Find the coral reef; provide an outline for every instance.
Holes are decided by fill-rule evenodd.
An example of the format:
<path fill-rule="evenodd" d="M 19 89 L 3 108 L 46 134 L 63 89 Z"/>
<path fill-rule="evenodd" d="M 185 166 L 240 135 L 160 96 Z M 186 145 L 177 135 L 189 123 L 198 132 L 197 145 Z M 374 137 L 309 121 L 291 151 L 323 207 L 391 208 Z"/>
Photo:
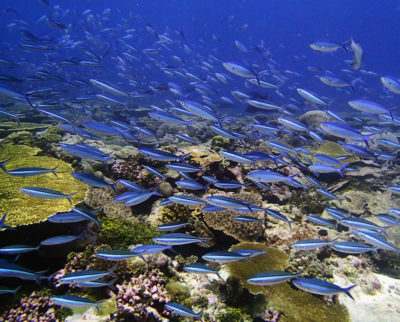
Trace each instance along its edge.
<path fill-rule="evenodd" d="M 334 304 L 328 305 L 320 298 L 305 292 L 293 288 L 287 283 L 283 283 L 266 287 L 246 284 L 246 279 L 250 276 L 257 273 L 270 270 L 285 270 L 288 264 L 288 256 L 283 252 L 277 249 L 269 248 L 266 255 L 258 256 L 251 261 L 244 261 L 229 263 L 227 264 L 233 276 L 237 277 L 246 288 L 253 294 L 263 294 L 267 303 L 267 306 L 275 311 L 283 312 L 282 320 L 293 321 L 311 321 L 315 320 L 326 321 L 349 321 L 349 315 L 345 306 L 338 304 Z M 265 244 L 257 243 L 241 243 L 230 247 L 232 251 L 243 248 L 246 249 L 253 249 L 262 250 L 266 248 Z"/>
<path fill-rule="evenodd" d="M 165 278 L 162 273 L 155 271 L 150 271 L 146 274 L 142 274 L 132 277 L 130 281 L 126 283 L 116 285 L 118 292 L 116 299 L 117 303 L 117 318 L 122 320 L 137 321 L 167 321 L 170 312 L 164 308 L 164 304 L 170 301 L 171 297 L 167 294 Z"/>
<path fill-rule="evenodd" d="M 325 122 L 330 121 L 333 119 L 326 112 L 318 110 L 311 110 L 313 111 L 309 111 L 304 114 L 299 118 L 300 122 L 304 123 L 310 127 L 314 127 L 315 128 L 319 126 L 321 122 Z"/>
<path fill-rule="evenodd" d="M 58 212 L 69 211 L 71 206 L 66 199 L 41 199 L 28 196 L 20 192 L 19 188 L 31 186 L 44 187 L 59 191 L 65 194 L 75 192 L 77 193 L 71 197 L 73 206 L 83 200 L 87 189 L 87 185 L 73 179 L 70 174 L 74 169 L 67 163 L 52 157 L 42 156 L 36 156 L 41 150 L 22 145 L 5 145 L 4 150 L 0 150 L 0 160 L 11 159 L 6 165 L 8 170 L 24 167 L 40 167 L 50 169 L 56 167 L 57 178 L 51 173 L 35 176 L 22 177 L 9 175 L 1 170 L 0 175 L 0 180 L 2 183 L 0 189 L 0 211 L 10 213 L 7 217 L 7 224 L 13 226 L 37 223 Z"/>

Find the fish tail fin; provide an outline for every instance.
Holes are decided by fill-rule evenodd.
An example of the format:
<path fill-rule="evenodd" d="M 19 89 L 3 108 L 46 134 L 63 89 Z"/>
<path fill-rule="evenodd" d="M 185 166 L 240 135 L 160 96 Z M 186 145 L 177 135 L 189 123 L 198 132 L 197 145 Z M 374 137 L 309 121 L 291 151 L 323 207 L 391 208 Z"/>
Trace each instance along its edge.
<path fill-rule="evenodd" d="M 347 46 L 351 43 L 352 39 L 349 39 L 349 40 L 342 43 L 341 44 L 342 48 L 346 51 L 349 51 L 349 48 Z"/>
<path fill-rule="evenodd" d="M 68 194 L 66 197 L 70 203 L 72 207 L 72 204 L 71 197 L 77 193 L 78 192 L 75 192 Z"/>
<path fill-rule="evenodd" d="M 190 151 L 189 153 L 187 153 L 179 157 L 179 159 L 183 162 L 185 162 L 185 158 L 191 155 Z"/>
<path fill-rule="evenodd" d="M 344 289 L 345 294 L 349 296 L 350 298 L 354 300 L 353 296 L 351 295 L 349 291 L 355 287 L 359 285 L 357 284 L 355 284 L 351 286 Z"/>
<path fill-rule="evenodd" d="M 363 139 L 365 143 L 368 148 L 370 147 L 368 141 L 373 139 L 373 136 L 377 135 L 379 133 L 370 133 L 372 134 L 364 135 L 363 134 Z"/>
<path fill-rule="evenodd" d="M 174 249 L 172 245 L 169 245 L 169 247 L 167 249 L 171 251 L 176 254 L 177 254 L 176 250 Z"/>
<path fill-rule="evenodd" d="M 57 173 L 54 171 L 59 167 L 58 166 L 54 167 L 52 170 L 51 168 L 51 173 L 52 173 L 57 177 L 58 177 Z"/>
<path fill-rule="evenodd" d="M 216 272 L 216 274 L 223 282 L 224 280 L 219 273 L 220 272 Z"/>
<path fill-rule="evenodd" d="M 116 289 L 116 288 L 114 284 L 117 280 L 119 278 L 117 277 L 114 278 L 107 283 L 107 286 L 111 289 L 115 291 Z"/>
<path fill-rule="evenodd" d="M 13 291 L 13 295 L 15 295 L 22 287 L 22 285 L 20 285 L 15 289 Z"/>
<path fill-rule="evenodd" d="M 152 193 L 153 195 L 162 196 L 164 196 L 156 190 L 160 189 L 159 188 L 159 185 L 158 185 L 153 189 Z"/>
<path fill-rule="evenodd" d="M 208 184 L 204 187 L 205 192 L 206 194 L 208 190 L 211 185 L 211 183 L 206 183 Z"/>
<path fill-rule="evenodd" d="M 3 171 L 7 173 L 6 166 L 5 168 L 5 163 L 6 163 L 11 159 L 6 159 L 2 161 L 0 161 L 0 167 Z"/>
<path fill-rule="evenodd" d="M 25 101 L 32 107 L 34 107 L 31 101 L 30 100 L 29 96 L 25 94 L 24 97 Z"/>
<path fill-rule="evenodd" d="M 193 122 L 193 119 L 189 119 L 191 120 L 187 120 L 186 123 L 185 123 L 189 131 L 190 131 L 190 123 Z"/>

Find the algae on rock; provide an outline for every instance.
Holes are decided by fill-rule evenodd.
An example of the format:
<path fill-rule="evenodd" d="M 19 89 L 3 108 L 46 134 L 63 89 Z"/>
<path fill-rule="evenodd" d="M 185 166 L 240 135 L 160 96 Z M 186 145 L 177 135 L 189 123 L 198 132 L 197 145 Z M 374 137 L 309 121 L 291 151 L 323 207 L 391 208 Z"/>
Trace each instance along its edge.
<path fill-rule="evenodd" d="M 42 199 L 33 197 L 26 195 L 19 191 L 20 188 L 32 186 L 39 187 L 43 187 L 59 191 L 65 194 L 76 192 L 71 198 L 73 206 L 83 200 L 87 187 L 85 184 L 73 179 L 70 173 L 74 171 L 71 165 L 61 160 L 52 157 L 35 155 L 41 150 L 22 145 L 4 145 L 4 150 L 0 150 L 0 160 L 9 159 L 11 160 L 5 164 L 8 170 L 24 167 L 39 167 L 51 169 L 57 167 L 56 171 L 58 178 L 51 173 L 35 176 L 22 177 L 18 176 L 13 176 L 1 171 L 0 176 L 1 185 L 0 186 L 0 211 L 9 213 L 6 220 L 6 225 L 16 226 L 37 223 L 45 220 L 50 216 L 58 212 L 70 211 L 71 206 L 67 199 Z"/>
<path fill-rule="evenodd" d="M 249 261 L 232 262 L 227 264 L 232 275 L 238 278 L 244 286 L 253 294 L 263 294 L 268 306 L 273 309 L 282 313 L 280 320 L 285 321 L 349 321 L 349 313 L 345 306 L 338 304 L 327 305 L 322 299 L 316 296 L 300 290 L 291 287 L 289 283 L 284 283 L 268 286 L 263 286 L 251 285 L 246 282 L 246 279 L 255 274 L 266 271 L 273 270 L 285 270 L 288 264 L 289 256 L 284 252 L 273 248 L 269 248 L 265 255 L 258 256 Z M 266 249 L 266 245 L 261 243 L 239 243 L 229 249 L 233 251 L 240 249 L 251 249 L 262 250 Z"/>

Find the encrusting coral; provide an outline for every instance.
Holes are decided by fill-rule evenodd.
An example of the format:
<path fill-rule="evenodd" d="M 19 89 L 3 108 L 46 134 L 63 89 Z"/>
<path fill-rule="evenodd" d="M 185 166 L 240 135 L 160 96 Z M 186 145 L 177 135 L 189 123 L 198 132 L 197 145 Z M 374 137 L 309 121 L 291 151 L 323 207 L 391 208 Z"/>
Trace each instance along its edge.
<path fill-rule="evenodd" d="M 4 145 L 4 150 L 0 150 L 0 160 L 11 159 L 5 165 L 7 170 L 25 167 L 38 167 L 50 169 L 57 167 L 56 171 L 58 178 L 51 173 L 34 176 L 23 177 L 10 175 L 1 170 L 0 175 L 0 180 L 2 183 L 0 187 L 0 211 L 4 213 L 10 213 L 7 217 L 6 224 L 13 226 L 23 225 L 37 223 L 58 212 L 70 211 L 71 206 L 67 199 L 44 199 L 36 198 L 26 195 L 19 191 L 20 188 L 33 186 L 47 188 L 59 191 L 65 194 L 75 193 L 71 198 L 72 204 L 74 205 L 83 200 L 88 186 L 75 179 L 69 174 L 74 171 L 71 165 L 65 162 L 52 157 L 44 156 L 38 156 L 40 149 L 30 147 L 22 145 Z"/>

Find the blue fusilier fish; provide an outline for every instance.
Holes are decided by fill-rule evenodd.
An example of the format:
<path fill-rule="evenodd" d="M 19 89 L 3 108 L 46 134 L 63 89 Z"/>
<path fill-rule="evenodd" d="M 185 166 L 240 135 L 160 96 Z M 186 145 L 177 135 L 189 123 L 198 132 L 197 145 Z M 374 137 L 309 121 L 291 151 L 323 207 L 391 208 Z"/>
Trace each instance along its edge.
<path fill-rule="evenodd" d="M 298 278 L 300 274 L 301 273 L 296 274 L 282 271 L 265 271 L 267 272 L 262 272 L 251 276 L 245 281 L 249 284 L 256 285 L 273 285 L 288 281 L 294 278 Z"/>
<path fill-rule="evenodd" d="M 343 219 L 349 215 L 348 211 L 338 208 L 333 208 L 329 207 L 325 209 L 328 214 L 329 215 L 336 220 L 339 221 Z"/>
<path fill-rule="evenodd" d="M 115 182 L 111 184 L 107 182 L 103 179 L 91 174 L 78 172 L 71 173 L 71 175 L 76 179 L 82 182 L 91 186 L 100 188 L 107 187 L 112 188 L 115 192 L 115 188 L 114 186 L 116 182 Z"/>
<path fill-rule="evenodd" d="M 177 138 L 186 142 L 193 143 L 191 144 L 197 145 L 199 144 L 196 140 L 188 136 L 181 134 L 177 133 L 176 135 L 175 133 L 175 137 L 177 137 Z"/>
<path fill-rule="evenodd" d="M 340 220 L 340 224 L 347 227 L 354 229 L 365 229 L 376 230 L 381 231 L 379 230 L 384 230 L 389 227 L 381 227 L 370 221 L 362 218 L 351 217 L 347 217 Z"/>
<path fill-rule="evenodd" d="M 319 188 L 323 189 L 325 187 L 322 184 L 315 179 L 311 177 L 307 176 L 304 177 L 310 182 L 310 183 Z"/>
<path fill-rule="evenodd" d="M 64 307 L 73 308 L 92 306 L 96 307 L 97 311 L 99 311 L 99 303 L 101 302 L 94 302 L 86 298 L 81 297 L 73 295 L 57 295 L 59 296 L 54 296 L 50 297 L 50 301 L 57 305 Z"/>
<path fill-rule="evenodd" d="M 212 125 L 211 124 L 210 129 L 217 134 L 227 138 L 230 139 L 236 140 L 239 139 L 239 136 L 238 136 L 234 133 L 223 128 L 216 124 L 217 125 Z"/>
<path fill-rule="evenodd" d="M 352 296 L 349 291 L 353 288 L 359 284 L 356 284 L 346 288 L 342 288 L 336 285 L 323 280 L 316 279 L 310 278 L 297 278 L 291 282 L 298 288 L 302 290 L 313 294 L 324 295 L 334 295 L 342 292 L 344 293 L 354 300 Z"/>
<path fill-rule="evenodd" d="M 393 192 L 400 193 L 400 185 L 395 185 L 391 186 L 388 186 L 388 189 Z"/>
<path fill-rule="evenodd" d="M 4 246 L 0 248 L 0 254 L 5 255 L 12 255 L 26 253 L 34 251 L 38 251 L 40 247 L 40 245 L 35 247 L 34 246 L 26 245 L 7 245 L 9 246 Z"/>
<path fill-rule="evenodd" d="M 400 149 L 400 144 L 391 140 L 380 138 L 376 140 L 378 141 L 376 142 L 379 142 L 379 144 L 383 145 L 390 148 L 396 149 Z"/>
<path fill-rule="evenodd" d="M 254 163 L 254 161 L 240 153 L 239 153 L 232 151 L 222 150 L 218 152 L 224 157 L 232 161 L 240 163 Z"/>
<path fill-rule="evenodd" d="M 400 208 L 389 208 L 388 211 L 389 214 L 394 216 L 398 218 L 400 218 Z"/>
<path fill-rule="evenodd" d="M 0 82 L 0 96 L 7 97 L 7 98 L 20 100 L 25 102 L 31 106 L 33 107 L 33 105 L 30 100 L 28 96 L 29 95 L 23 94 L 18 92 L 12 88 L 4 84 L 1 84 Z"/>
<path fill-rule="evenodd" d="M 225 263 L 239 261 L 244 259 L 249 260 L 249 256 L 245 256 L 233 251 L 216 251 L 214 252 L 207 253 L 201 257 L 203 258 L 203 259 L 210 262 Z"/>
<path fill-rule="evenodd" d="M 216 115 L 214 111 L 206 106 L 201 104 L 200 103 L 188 100 L 184 100 L 179 102 L 184 109 L 199 117 L 203 119 L 210 120 L 211 120 L 218 123 L 220 127 L 223 127 L 221 123 L 222 119 Z"/>
<path fill-rule="evenodd" d="M 321 247 L 329 246 L 333 245 L 334 241 L 327 241 L 319 239 L 305 239 L 291 244 L 291 248 L 294 248 L 298 250 L 314 250 Z"/>
<path fill-rule="evenodd" d="M 280 110 L 282 107 L 278 105 L 271 103 L 258 100 L 250 99 L 246 99 L 245 102 L 246 103 L 256 108 L 269 111 Z"/>
<path fill-rule="evenodd" d="M 289 227 L 291 231 L 291 225 L 292 221 L 288 220 L 284 215 L 279 212 L 272 209 L 266 208 L 264 209 L 265 213 L 266 213 L 276 219 L 279 220 L 286 222 L 289 226 Z"/>
<path fill-rule="evenodd" d="M 278 183 L 282 182 L 289 185 L 296 187 L 296 185 L 293 179 L 296 175 L 290 176 L 289 177 L 281 174 L 280 173 L 266 170 L 257 170 L 247 174 L 247 178 L 253 181 L 265 183 Z"/>
<path fill-rule="evenodd" d="M 208 185 L 206 186 L 205 186 L 201 184 L 196 181 L 192 180 L 179 180 L 174 183 L 179 187 L 183 189 L 194 190 L 204 190 L 206 193 L 208 189 Z"/>
<path fill-rule="evenodd" d="M 15 228 L 11 226 L 6 225 L 5 222 L 7 214 L 8 213 L 4 213 L 1 219 L 0 220 L 0 229 L 6 229 L 15 230 Z"/>
<path fill-rule="evenodd" d="M 123 179 L 119 179 L 118 182 L 122 184 L 126 189 L 131 190 L 137 192 L 143 192 L 147 191 L 147 189 L 139 185 L 128 180 Z"/>
<path fill-rule="evenodd" d="M 148 254 L 153 254 L 165 251 L 165 250 L 169 250 L 173 252 L 175 252 L 175 251 L 172 247 L 172 245 L 142 245 L 133 248 L 129 250 L 135 253 L 139 253 L 143 255 Z"/>
<path fill-rule="evenodd" d="M 75 194 L 77 193 L 75 192 L 68 194 L 64 194 L 58 191 L 46 188 L 40 187 L 23 187 L 25 188 L 20 188 L 19 190 L 24 193 L 31 196 L 44 199 L 59 199 L 63 198 L 67 199 L 70 203 L 72 205 L 71 197 Z"/>
<path fill-rule="evenodd" d="M 307 132 L 308 130 L 307 126 L 302 123 L 301 122 L 294 119 L 292 119 L 284 117 L 279 117 L 277 120 L 279 124 L 289 129 L 300 132 Z"/>
<path fill-rule="evenodd" d="M 48 116 L 49 117 L 65 123 L 72 123 L 71 120 L 70 120 L 63 116 L 53 111 L 37 108 L 37 112 L 38 111 Z"/>
<path fill-rule="evenodd" d="M 15 176 L 32 176 L 44 174 L 49 173 L 51 173 L 58 177 L 55 171 L 58 167 L 57 165 L 55 168 L 49 169 L 37 167 L 25 167 L 6 171 L 7 174 Z"/>
<path fill-rule="evenodd" d="M 174 161 L 179 160 L 183 162 L 186 157 L 190 155 L 190 153 L 182 155 L 183 156 L 177 156 L 174 154 L 164 151 L 156 149 L 143 147 L 145 148 L 138 148 L 139 152 L 144 155 L 152 159 L 160 161 Z"/>
<path fill-rule="evenodd" d="M 342 165 L 342 163 L 338 160 L 335 158 L 331 157 L 331 156 L 320 153 L 317 153 L 313 155 L 313 159 L 314 158 L 321 163 L 332 166 L 337 167 L 341 167 Z"/>
<path fill-rule="evenodd" d="M 219 181 L 216 183 L 214 183 L 214 186 L 221 189 L 235 189 L 243 187 L 245 187 L 249 184 L 243 184 L 238 182 L 232 181 Z"/>
<path fill-rule="evenodd" d="M 322 105 L 326 106 L 330 104 L 329 103 L 327 100 L 321 98 L 321 97 L 314 93 L 308 90 L 300 88 L 297 88 L 297 90 L 298 94 L 304 98 L 306 100 L 314 104 L 318 105 Z"/>
<path fill-rule="evenodd" d="M 100 122 L 92 121 L 87 122 L 83 123 L 84 126 L 90 130 L 97 132 L 102 135 L 121 135 L 121 131 L 114 127 Z"/>
<path fill-rule="evenodd" d="M 162 231 L 174 231 L 189 225 L 191 224 L 187 222 L 170 222 L 172 223 L 168 223 L 157 226 L 157 230 Z"/>
<path fill-rule="evenodd" d="M 10 289 L 10 288 L 4 286 L 0 286 L 0 295 L 4 295 L 9 294 L 15 295 L 22 287 L 22 285 L 18 286 L 18 287 L 14 289 Z"/>
<path fill-rule="evenodd" d="M 393 121 L 393 116 L 392 111 L 396 109 L 398 107 L 392 108 L 394 109 L 389 109 L 375 102 L 363 99 L 356 99 L 358 100 L 354 100 L 348 101 L 348 105 L 354 109 L 360 111 L 371 114 L 386 114 L 390 115 L 390 116 Z"/>
<path fill-rule="evenodd" d="M 333 52 L 341 48 L 347 50 L 346 44 L 347 46 L 348 42 L 343 43 L 339 43 L 328 41 L 316 41 L 318 42 L 311 43 L 310 46 L 313 50 L 325 53 L 329 52 Z"/>
<path fill-rule="evenodd" d="M 315 190 L 317 191 L 317 192 L 323 196 L 327 198 L 332 199 L 339 201 L 340 205 L 342 201 L 342 199 L 341 199 L 332 193 L 323 189 L 319 188 Z"/>
<path fill-rule="evenodd" d="M 396 78 L 391 76 L 381 76 L 380 79 L 383 85 L 389 90 L 393 93 L 398 94 L 400 94 L 400 84 L 399 79 Z"/>
<path fill-rule="evenodd" d="M 241 255 L 245 256 L 249 258 L 251 258 L 262 255 L 266 255 L 268 249 L 261 250 L 249 249 L 236 249 L 235 252 Z"/>
<path fill-rule="evenodd" d="M 1 108 L 0 109 L 0 115 L 3 115 L 13 118 L 18 125 L 19 127 L 20 125 L 20 121 L 17 115 L 11 113 Z"/>
<path fill-rule="evenodd" d="M 89 270 L 77 271 L 70 273 L 68 273 L 62 276 L 57 279 L 57 282 L 61 284 L 74 284 L 78 283 L 91 281 L 99 279 L 106 276 L 111 276 L 115 277 L 113 270 L 117 267 L 115 266 L 109 271 Z"/>
<path fill-rule="evenodd" d="M 127 250 L 103 250 L 105 251 L 100 251 L 96 253 L 96 257 L 106 260 L 111 261 L 121 261 L 130 259 L 136 257 L 142 257 L 142 253 L 138 253 Z"/>
<path fill-rule="evenodd" d="M 264 220 L 259 218 L 250 216 L 242 215 L 240 216 L 233 217 L 235 218 L 233 219 L 241 222 L 251 223 L 258 222 L 263 222 Z"/>
<path fill-rule="evenodd" d="M 107 92 L 113 95 L 120 96 L 124 96 L 129 98 L 130 100 L 130 95 L 114 87 L 115 86 L 108 85 L 104 83 L 94 79 L 89 79 L 90 83 L 95 86 L 106 92 Z"/>
<path fill-rule="evenodd" d="M 115 291 L 116 289 L 114 285 L 114 284 L 118 278 L 119 277 L 115 277 L 115 278 L 107 282 L 108 281 L 100 280 L 96 280 L 85 282 L 80 282 L 73 285 L 80 288 L 96 288 L 107 287 Z"/>
<path fill-rule="evenodd" d="M 309 166 L 308 165 L 308 169 L 317 176 L 318 176 L 322 173 L 335 173 L 333 172 L 339 173 L 342 178 L 344 175 L 345 167 L 349 165 L 350 164 L 342 164 L 339 168 L 323 163 L 315 163 Z"/>
<path fill-rule="evenodd" d="M 360 78 L 358 78 L 352 81 L 347 80 L 343 78 L 331 75 L 326 74 L 319 77 L 320 81 L 325 84 L 332 87 L 336 87 L 340 88 L 349 86 L 353 91 L 355 91 L 353 85 L 360 81 Z"/>
<path fill-rule="evenodd" d="M 219 278 L 223 280 L 221 276 L 219 274 L 218 270 L 215 270 L 211 268 L 206 265 L 199 263 L 192 263 L 194 264 L 190 264 L 183 267 L 183 270 L 187 272 L 202 274 L 216 274 Z"/>
<path fill-rule="evenodd" d="M 318 225 L 320 225 L 335 228 L 337 225 L 335 221 L 323 218 L 319 216 L 311 215 L 306 215 L 307 220 L 308 220 Z"/>
<path fill-rule="evenodd" d="M 379 220 L 383 223 L 390 226 L 399 225 L 400 225 L 400 219 L 397 217 L 396 217 L 389 215 L 385 214 L 381 214 L 376 216 L 378 220 Z"/>
<path fill-rule="evenodd" d="M 175 313 L 183 316 L 188 317 L 195 319 L 199 319 L 201 320 L 200 316 L 202 312 L 203 311 L 196 313 L 189 308 L 181 304 L 173 302 L 170 302 L 165 304 L 165 307 L 169 310 Z"/>
<path fill-rule="evenodd" d="M 334 136 L 346 139 L 360 140 L 364 141 L 367 146 L 368 148 L 369 146 L 368 141 L 372 139 L 372 137 L 377 133 L 373 133 L 366 135 L 361 134 L 358 130 L 357 130 L 348 125 L 339 123 L 331 122 L 324 122 L 320 123 L 320 128 L 327 133 Z"/>
<path fill-rule="evenodd" d="M 25 280 L 31 280 L 35 281 L 39 284 L 41 277 L 41 272 L 35 272 L 28 269 L 24 267 L 7 262 L 0 262 L 0 277 L 11 278 L 9 277 Z"/>
<path fill-rule="evenodd" d="M 263 70 L 263 71 L 257 73 L 253 71 L 246 67 L 245 67 L 233 62 L 223 62 L 222 64 L 225 69 L 231 73 L 244 78 L 252 78 L 256 77 L 257 83 L 260 87 L 260 83 L 259 76 L 267 72 L 267 70 Z"/>
<path fill-rule="evenodd" d="M 235 199 L 230 197 L 224 196 L 210 196 L 205 198 L 206 202 L 214 206 L 221 207 L 227 209 L 233 209 L 238 208 L 245 207 L 252 211 L 250 207 L 251 203 L 247 201 Z"/>
<path fill-rule="evenodd" d="M 160 178 L 164 181 L 167 179 L 162 173 L 155 169 L 149 166 L 145 165 L 143 165 L 144 168 L 151 173 L 156 176 Z"/>
<path fill-rule="evenodd" d="M 78 144 L 74 145 L 64 144 L 60 144 L 61 148 L 63 148 L 68 153 L 83 159 L 87 159 L 96 160 L 102 161 L 105 165 L 107 168 L 107 162 L 113 158 L 93 147 L 91 147 L 87 145 Z"/>
<path fill-rule="evenodd" d="M 159 206 L 166 206 L 171 205 L 174 203 L 170 200 L 168 199 L 170 198 L 167 198 L 165 199 L 161 201 L 160 200 Z"/>
<path fill-rule="evenodd" d="M 163 245 L 182 245 L 194 243 L 200 243 L 209 246 L 207 243 L 210 240 L 207 238 L 202 238 L 194 236 L 188 234 L 176 233 L 172 233 L 170 234 L 166 234 L 153 238 L 153 242 Z"/>
<path fill-rule="evenodd" d="M 343 148 L 346 152 L 350 153 L 359 157 L 371 159 L 375 159 L 376 161 L 376 154 L 364 148 L 357 145 L 352 144 L 348 144 L 344 142 L 340 141 L 337 142 L 343 147 Z"/>
<path fill-rule="evenodd" d="M 359 254 L 371 251 L 377 254 L 377 248 L 373 247 L 360 243 L 356 242 L 342 241 L 340 242 L 334 242 L 331 246 L 333 249 L 339 252 L 349 254 Z"/>
<path fill-rule="evenodd" d="M 397 253 L 399 253 L 399 249 L 395 247 L 396 246 L 392 244 L 375 232 L 372 231 L 370 232 L 365 231 L 357 229 L 353 229 L 353 232 L 357 237 L 362 239 L 366 242 L 373 245 L 374 246 L 379 249 L 383 249 L 389 251 L 393 251 Z"/>
<path fill-rule="evenodd" d="M 163 111 L 151 111 L 147 114 L 152 118 L 159 121 L 168 123 L 172 124 L 185 125 L 190 130 L 189 124 L 194 120 L 190 120 L 186 121 L 183 119 L 171 113 Z"/>
<path fill-rule="evenodd" d="M 131 195 L 129 198 L 125 199 L 124 204 L 127 206 L 133 206 L 144 202 L 154 195 L 159 196 L 163 196 L 161 193 L 157 192 L 158 188 L 158 186 L 151 191 L 139 192 L 136 193 Z"/>
<path fill-rule="evenodd" d="M 220 207 L 209 205 L 207 206 L 206 206 L 202 208 L 201 207 L 201 211 L 208 212 L 217 212 L 226 210 L 228 209 Z"/>
<path fill-rule="evenodd" d="M 289 154 L 291 153 L 295 155 L 298 155 L 298 152 L 292 148 L 284 144 L 277 141 L 265 141 L 266 144 L 273 149 L 277 150 L 280 152 L 284 152 Z"/>
<path fill-rule="evenodd" d="M 86 220 L 86 218 L 79 214 L 75 213 L 72 211 L 68 212 L 63 212 L 55 214 L 47 218 L 47 221 L 54 223 L 72 223 L 84 221 Z"/>
<path fill-rule="evenodd" d="M 87 220 L 88 220 L 94 223 L 99 227 L 101 227 L 101 222 L 97 219 L 96 214 L 99 211 L 97 210 L 90 210 L 74 207 L 70 210 L 72 210 L 72 212 L 81 216 Z"/>
<path fill-rule="evenodd" d="M 53 237 L 48 238 L 40 242 L 40 246 L 53 246 L 60 245 L 73 242 L 83 237 L 83 233 L 79 235 L 61 235 Z"/>
<path fill-rule="evenodd" d="M 191 173 L 192 172 L 199 172 L 203 173 L 203 170 L 190 164 L 185 163 L 181 162 L 183 163 L 170 163 L 165 166 L 167 168 L 172 170 L 186 173 L 187 172 Z"/>
<path fill-rule="evenodd" d="M 188 206 L 196 206 L 205 205 L 206 203 L 205 201 L 196 197 L 191 196 L 187 195 L 172 195 L 174 196 L 170 196 L 168 199 L 174 203 L 175 203 Z"/>

